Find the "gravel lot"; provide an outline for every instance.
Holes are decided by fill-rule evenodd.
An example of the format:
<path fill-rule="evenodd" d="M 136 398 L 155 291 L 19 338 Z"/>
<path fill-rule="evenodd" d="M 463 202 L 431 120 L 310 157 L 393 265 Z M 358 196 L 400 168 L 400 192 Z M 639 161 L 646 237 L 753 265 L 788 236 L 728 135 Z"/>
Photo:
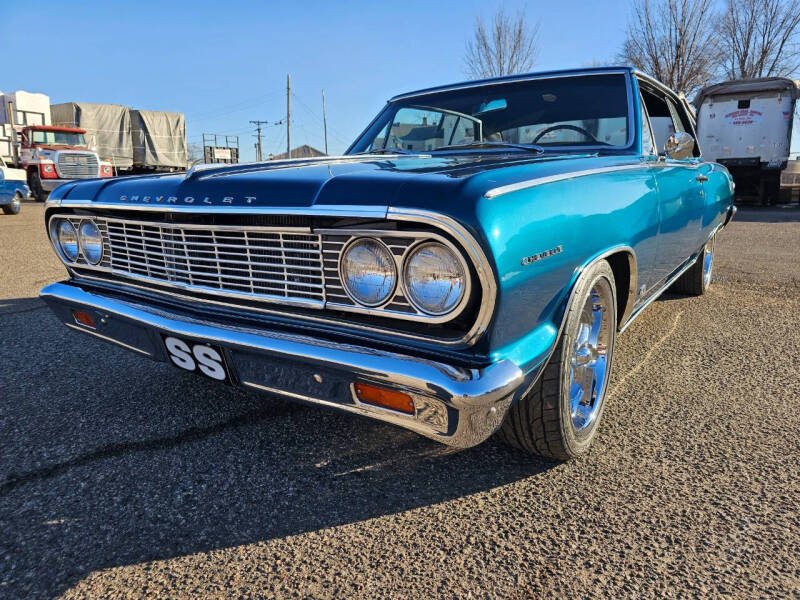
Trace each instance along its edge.
<path fill-rule="evenodd" d="M 41 204 L 23 204 L 21 215 L 0 220 L 0 598 L 230 597 L 397 598 L 660 597 L 722 596 L 800 598 L 800 306 L 800 209 L 743 209 L 719 240 L 713 289 L 703 298 L 667 296 L 654 303 L 618 340 L 616 364 L 602 431 L 590 455 L 563 465 L 532 459 L 494 442 L 456 453 L 400 429 L 222 387 L 65 329 L 35 297 L 40 287 L 65 275 L 45 239 Z"/>

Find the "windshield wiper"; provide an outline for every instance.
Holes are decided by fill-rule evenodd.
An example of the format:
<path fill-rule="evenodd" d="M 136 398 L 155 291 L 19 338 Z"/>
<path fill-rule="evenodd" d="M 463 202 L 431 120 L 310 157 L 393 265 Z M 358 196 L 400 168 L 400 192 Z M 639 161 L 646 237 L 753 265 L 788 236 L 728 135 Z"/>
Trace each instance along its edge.
<path fill-rule="evenodd" d="M 414 152 L 408 150 L 402 149 L 376 148 L 373 149 L 354 153 L 359 155 L 364 154 L 413 154 Z"/>
<path fill-rule="evenodd" d="M 462 144 L 456 144 L 441 146 L 435 149 L 435 151 L 448 150 L 457 150 L 479 148 L 511 148 L 518 149 L 539 154 L 544 153 L 545 149 L 541 146 L 534 144 L 517 144 L 508 142 L 490 141 L 484 141 L 480 142 L 473 142 Z"/>

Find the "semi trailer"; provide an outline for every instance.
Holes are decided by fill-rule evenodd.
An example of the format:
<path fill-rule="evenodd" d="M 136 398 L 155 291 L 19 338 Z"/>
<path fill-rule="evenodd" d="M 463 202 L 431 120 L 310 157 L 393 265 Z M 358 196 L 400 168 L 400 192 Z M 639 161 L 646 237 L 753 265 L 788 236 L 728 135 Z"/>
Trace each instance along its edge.
<path fill-rule="evenodd" d="M 781 173 L 786 167 L 789 159 L 792 131 L 797 98 L 800 94 L 800 81 L 781 77 L 728 81 L 702 88 L 693 101 L 699 115 L 697 119 L 699 141 L 705 156 L 727 167 L 735 180 L 737 197 L 757 198 L 760 203 L 765 205 L 777 203 L 780 195 Z"/>

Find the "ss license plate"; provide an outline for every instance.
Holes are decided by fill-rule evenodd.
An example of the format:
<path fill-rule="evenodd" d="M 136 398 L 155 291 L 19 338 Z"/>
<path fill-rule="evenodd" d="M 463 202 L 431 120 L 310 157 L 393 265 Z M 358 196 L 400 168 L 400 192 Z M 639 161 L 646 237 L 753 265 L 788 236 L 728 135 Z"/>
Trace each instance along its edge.
<path fill-rule="evenodd" d="M 203 343 L 195 343 L 171 336 L 162 336 L 169 358 L 174 365 L 187 371 L 198 372 L 210 378 L 230 384 L 232 383 L 229 369 L 225 361 L 224 353 L 220 347 Z"/>

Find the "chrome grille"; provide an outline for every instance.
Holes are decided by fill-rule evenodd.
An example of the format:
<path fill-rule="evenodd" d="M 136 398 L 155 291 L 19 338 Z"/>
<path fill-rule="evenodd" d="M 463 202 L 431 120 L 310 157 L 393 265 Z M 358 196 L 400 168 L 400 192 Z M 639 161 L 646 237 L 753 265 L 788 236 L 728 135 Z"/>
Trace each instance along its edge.
<path fill-rule="evenodd" d="M 96 155 L 92 153 L 68 152 L 60 151 L 57 157 L 57 169 L 61 178 L 71 179 L 94 178 L 99 176 L 99 170 L 98 159 Z"/>
<path fill-rule="evenodd" d="M 118 274 L 142 277 L 200 291 L 222 292 L 231 294 L 324 303 L 325 298 L 320 236 L 308 231 L 290 231 L 270 227 L 172 224 L 110 219 L 97 219 L 105 224 L 109 242 L 110 268 Z"/>

